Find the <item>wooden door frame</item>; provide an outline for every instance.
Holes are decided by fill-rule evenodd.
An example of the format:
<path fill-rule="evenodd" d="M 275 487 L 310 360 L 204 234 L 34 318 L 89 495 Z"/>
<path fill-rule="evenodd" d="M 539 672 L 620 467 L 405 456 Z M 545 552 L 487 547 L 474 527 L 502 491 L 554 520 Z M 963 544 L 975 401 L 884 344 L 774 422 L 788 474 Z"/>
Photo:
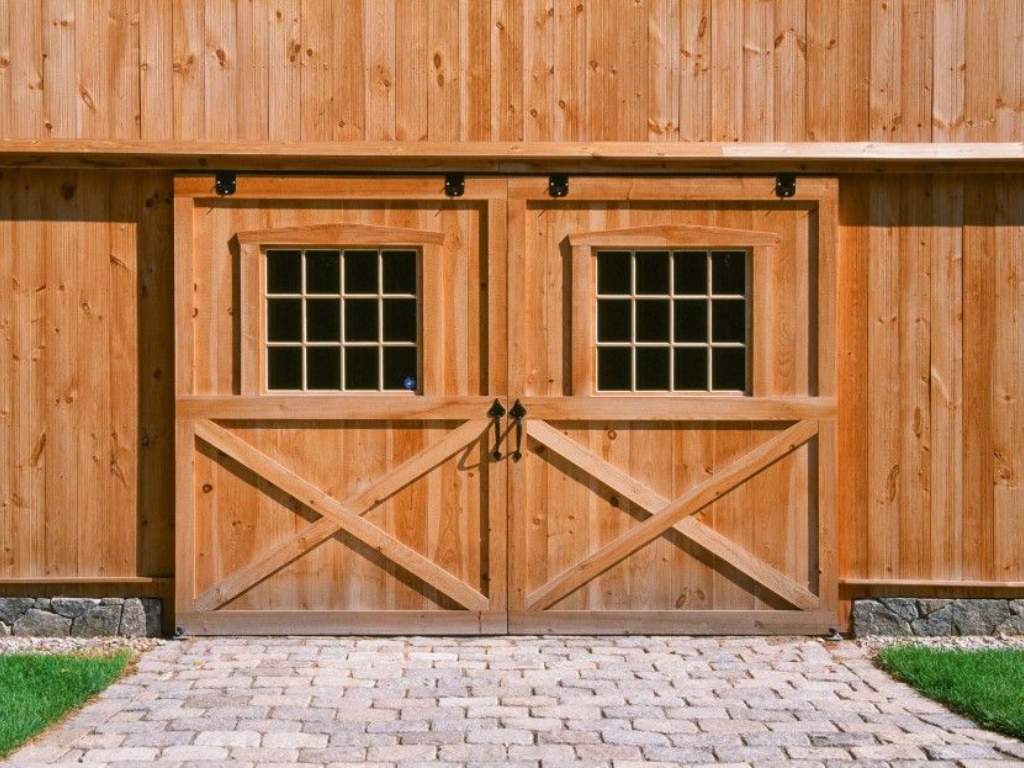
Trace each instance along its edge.
<path fill-rule="evenodd" d="M 617 396 L 579 392 L 592 383 L 589 311 L 573 301 L 572 395 L 568 397 L 531 397 L 525 394 L 526 371 L 520 366 L 522 355 L 512 348 L 509 355 L 509 396 L 522 402 L 526 410 L 525 433 L 650 514 L 642 523 L 527 594 L 525 547 L 528 526 L 516 500 L 524 497 L 524 471 L 511 467 L 509 483 L 509 631 L 515 633 L 606 633 L 641 632 L 774 634 L 822 632 L 837 625 L 838 593 L 836 546 L 836 292 L 838 224 L 837 205 L 838 183 L 832 178 L 798 178 L 796 196 L 780 202 L 770 178 L 674 178 L 573 177 L 566 203 L 610 201 L 756 203 L 805 208 L 814 216 L 817 277 L 817 316 L 808 320 L 815 324 L 816 391 L 813 396 L 787 397 L 695 395 Z M 550 611 L 558 600 L 665 532 L 671 527 L 797 608 L 791 611 L 647 611 Z M 566 437 L 544 419 L 579 420 L 772 421 L 792 424 L 675 500 L 667 499 Z M 816 595 L 700 522 L 691 515 L 784 454 L 812 440 L 815 444 L 817 497 L 818 589 Z M 589 275 L 580 275 L 579 264 L 587 264 L 594 245 L 680 246 L 699 241 L 705 246 L 734 245 L 741 235 L 750 249 L 771 248 L 777 239 L 772 233 L 732 232 L 713 227 L 655 226 L 570 235 L 574 263 L 573 288 L 589 286 Z M 509 339 L 521 338 L 524 319 L 518 305 L 528 203 L 534 201 L 552 206 L 543 179 L 521 178 L 509 182 L 509 251 L 518 256 L 509 260 Z"/>
<path fill-rule="evenodd" d="M 259 340 L 259 313 L 252 310 L 253 275 L 242 269 L 242 291 L 249 299 L 249 312 L 243 307 L 239 390 L 235 394 L 202 395 L 194 391 L 193 267 L 195 208 L 219 200 L 211 175 L 176 176 L 174 188 L 175 441 L 176 578 L 175 601 L 177 632 L 186 634 L 449 633 L 498 633 L 506 631 L 506 469 L 503 462 L 493 464 L 488 512 L 489 592 L 485 595 L 362 517 L 370 508 L 480 438 L 493 422 L 485 414 L 493 401 L 507 392 L 506 336 L 506 179 L 483 177 L 467 180 L 460 201 L 481 202 L 488 232 L 488 391 L 478 396 L 448 397 L 426 390 L 423 395 L 265 394 L 253 339 Z M 215 422 L 225 420 L 462 421 L 447 436 L 348 497 L 340 501 Z M 347 532 L 461 606 L 465 610 L 437 611 L 236 611 L 216 610 L 339 531 Z M 199 441 L 231 457 L 320 515 L 298 534 L 262 553 L 260 557 L 197 595 L 195 582 L 194 455 Z M 297 177 L 239 177 L 232 200 L 386 200 L 452 202 L 444 191 L 444 177 Z M 339 237 L 346 243 L 377 242 L 437 248 L 438 233 L 364 225 L 328 225 L 234 233 L 241 253 L 251 256 L 267 244 L 333 243 Z"/>

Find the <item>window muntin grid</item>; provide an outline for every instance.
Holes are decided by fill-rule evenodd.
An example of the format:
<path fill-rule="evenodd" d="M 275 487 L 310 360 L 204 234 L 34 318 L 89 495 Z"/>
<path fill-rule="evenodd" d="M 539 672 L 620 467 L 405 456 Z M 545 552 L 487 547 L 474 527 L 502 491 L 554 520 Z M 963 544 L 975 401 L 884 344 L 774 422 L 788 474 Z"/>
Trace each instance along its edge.
<path fill-rule="evenodd" d="M 602 249 L 596 253 L 597 268 L 595 342 L 596 390 L 603 392 L 746 392 L 749 355 L 748 251 L 735 249 L 691 249 L 670 251 L 653 249 Z"/>
<path fill-rule="evenodd" d="M 266 280 L 264 286 L 266 384 L 268 391 L 419 392 L 420 346 L 419 251 L 408 248 L 350 248 L 287 248 L 267 249 L 264 255 Z"/>

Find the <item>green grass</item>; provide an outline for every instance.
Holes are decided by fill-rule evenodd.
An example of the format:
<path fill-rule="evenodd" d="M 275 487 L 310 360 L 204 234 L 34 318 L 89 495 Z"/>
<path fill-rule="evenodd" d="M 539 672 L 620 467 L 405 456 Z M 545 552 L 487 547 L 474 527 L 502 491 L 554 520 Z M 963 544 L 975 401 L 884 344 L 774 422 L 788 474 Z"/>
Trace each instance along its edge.
<path fill-rule="evenodd" d="M 1019 738 L 1024 738 L 1024 650 L 1009 649 L 962 650 L 937 648 L 914 645 L 898 645 L 884 648 L 878 656 L 883 667 L 927 696 L 945 704 L 953 710 L 974 720 L 983 727 Z"/>
<path fill-rule="evenodd" d="M 0 655 L 0 758 L 105 688 L 119 676 L 133 657 L 128 650 L 112 655 L 91 655 L 23 654 Z"/>

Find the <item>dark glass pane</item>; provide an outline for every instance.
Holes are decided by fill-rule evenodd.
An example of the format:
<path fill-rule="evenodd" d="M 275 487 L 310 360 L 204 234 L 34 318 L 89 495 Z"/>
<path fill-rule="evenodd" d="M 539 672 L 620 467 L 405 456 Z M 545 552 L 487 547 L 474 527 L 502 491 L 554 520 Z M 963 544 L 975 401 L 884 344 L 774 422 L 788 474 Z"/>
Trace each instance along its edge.
<path fill-rule="evenodd" d="M 347 347 L 345 351 L 345 390 L 376 390 L 378 386 L 378 371 L 379 359 L 377 347 Z"/>
<path fill-rule="evenodd" d="M 412 251 L 384 251 L 383 256 L 383 292 L 388 293 L 398 293 L 417 294 L 416 268 L 416 253 Z"/>
<path fill-rule="evenodd" d="M 268 307 L 268 341 L 301 341 L 301 299 L 269 299 L 267 303 Z"/>
<path fill-rule="evenodd" d="M 636 364 L 636 390 L 669 390 L 669 363 L 670 349 L 666 347 L 637 347 L 636 352 L 637 357 Z"/>
<path fill-rule="evenodd" d="M 669 341 L 669 327 L 670 300 L 636 300 L 636 340 L 641 341 Z"/>
<path fill-rule="evenodd" d="M 686 251 L 674 253 L 674 290 L 676 294 L 707 294 L 707 257 L 705 252 L 701 251 L 694 252 Z"/>
<path fill-rule="evenodd" d="M 340 251 L 307 251 L 306 256 L 306 293 L 325 293 L 336 294 L 340 292 Z"/>
<path fill-rule="evenodd" d="M 336 299 L 307 299 L 307 318 L 306 329 L 308 341 L 340 341 L 340 301 Z"/>
<path fill-rule="evenodd" d="M 670 290 L 669 256 L 667 252 L 637 252 L 636 257 L 636 294 L 668 294 Z"/>
<path fill-rule="evenodd" d="M 598 341 L 631 341 L 631 318 L 631 302 L 627 300 L 598 300 Z"/>
<path fill-rule="evenodd" d="M 712 352 L 712 364 L 713 390 L 746 390 L 745 353 L 745 348 L 715 348 Z"/>
<path fill-rule="evenodd" d="M 675 342 L 704 342 L 708 341 L 707 330 L 707 300 L 675 300 L 674 335 Z"/>
<path fill-rule="evenodd" d="M 616 347 L 599 347 L 597 354 L 597 385 L 599 390 L 606 391 L 627 390 L 631 389 L 631 375 L 632 365 L 630 348 Z"/>
<path fill-rule="evenodd" d="M 384 373 L 383 388 L 389 390 L 404 390 L 415 391 L 417 386 L 417 356 L 415 347 L 385 347 L 383 351 L 384 359 Z"/>
<path fill-rule="evenodd" d="M 340 356 L 340 347 L 309 347 L 306 352 L 307 358 L 307 390 L 340 390 L 341 371 Z"/>
<path fill-rule="evenodd" d="M 701 347 L 678 347 L 673 350 L 674 360 L 674 388 L 679 391 L 694 390 L 707 390 L 708 381 L 707 370 L 707 348 Z"/>
<path fill-rule="evenodd" d="M 374 299 L 346 299 L 344 303 L 345 321 L 345 341 L 378 341 L 378 301 Z"/>
<path fill-rule="evenodd" d="M 301 270 L 300 253 L 296 251 L 272 251 L 267 251 L 267 293 L 301 293 Z"/>
<path fill-rule="evenodd" d="M 613 294 L 618 295 L 630 293 L 630 269 L 631 255 L 627 252 L 615 252 L 607 251 L 597 253 L 598 278 L 597 282 L 599 294 Z"/>
<path fill-rule="evenodd" d="M 712 289 L 714 294 L 745 294 L 745 280 L 746 254 L 742 252 L 713 252 L 712 257 Z"/>
<path fill-rule="evenodd" d="M 745 301 L 738 299 L 734 300 L 726 299 L 714 299 L 712 303 L 712 335 L 713 341 L 722 342 L 745 342 L 746 321 L 745 314 Z"/>
<path fill-rule="evenodd" d="M 387 341 L 417 341 L 417 303 L 415 299 L 384 299 L 383 304 L 383 339 Z"/>
<path fill-rule="evenodd" d="M 378 256 L 376 251 L 347 250 L 345 254 L 344 283 L 344 292 L 349 293 L 369 293 L 376 294 L 378 290 L 377 267 Z"/>
<path fill-rule="evenodd" d="M 302 349 L 298 347 L 268 347 L 268 388 L 272 390 L 301 389 L 302 385 Z"/>

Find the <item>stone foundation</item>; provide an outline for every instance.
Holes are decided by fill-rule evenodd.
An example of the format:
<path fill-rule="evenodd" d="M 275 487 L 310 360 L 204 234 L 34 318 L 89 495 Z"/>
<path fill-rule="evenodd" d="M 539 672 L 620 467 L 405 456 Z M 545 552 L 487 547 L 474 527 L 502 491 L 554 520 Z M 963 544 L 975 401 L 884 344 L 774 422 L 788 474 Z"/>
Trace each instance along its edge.
<path fill-rule="evenodd" d="M 1024 599 L 945 599 L 878 598 L 855 600 L 853 608 L 853 634 L 859 637 L 870 635 L 903 636 L 1020 635 L 1024 635 Z"/>
<path fill-rule="evenodd" d="M 78 598 L 60 597 L 50 598 L 0 597 L 0 636 L 77 637 L 124 636 L 128 637 L 157 636 L 161 634 L 162 600 L 154 598 Z"/>

